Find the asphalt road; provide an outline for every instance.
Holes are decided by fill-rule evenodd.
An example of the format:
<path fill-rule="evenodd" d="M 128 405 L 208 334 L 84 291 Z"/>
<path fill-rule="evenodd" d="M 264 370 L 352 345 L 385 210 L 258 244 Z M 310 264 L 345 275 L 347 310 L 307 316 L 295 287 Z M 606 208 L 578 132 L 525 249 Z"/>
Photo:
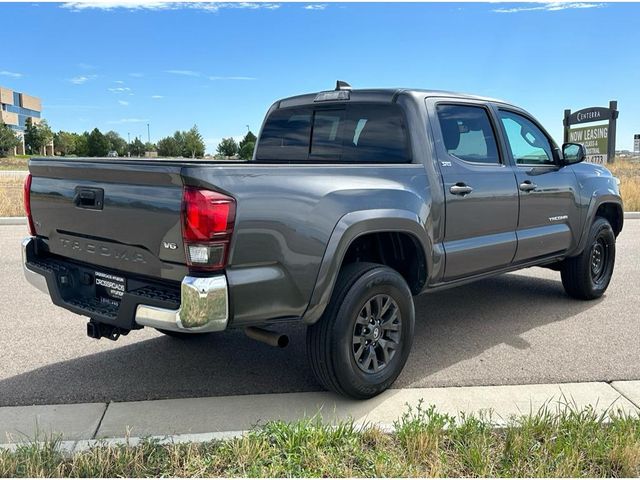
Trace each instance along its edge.
<path fill-rule="evenodd" d="M 574 301 L 565 295 L 557 272 L 535 268 L 416 299 L 417 327 L 412 353 L 396 387 L 458 386 L 640 379 L 640 241 L 640 220 L 628 220 L 618 242 L 618 257 L 612 284 L 603 299 L 590 302 Z M 282 351 L 254 341 L 235 331 L 186 341 L 174 340 L 148 329 L 134 332 L 116 342 L 89 339 L 85 334 L 85 319 L 53 306 L 48 299 L 22 278 L 19 242 L 26 233 L 24 226 L 0 226 L 0 406 L 115 401 L 319 390 L 305 358 L 304 331 L 301 327 L 290 328 L 291 345 Z"/>

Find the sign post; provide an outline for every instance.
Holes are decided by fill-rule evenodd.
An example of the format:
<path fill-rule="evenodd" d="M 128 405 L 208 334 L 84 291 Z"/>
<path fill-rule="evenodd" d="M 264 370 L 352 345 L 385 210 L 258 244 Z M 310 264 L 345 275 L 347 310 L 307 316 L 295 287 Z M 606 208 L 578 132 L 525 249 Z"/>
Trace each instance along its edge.
<path fill-rule="evenodd" d="M 586 152 L 586 161 L 599 164 L 614 163 L 615 157 L 616 121 L 618 117 L 617 101 L 609 101 L 609 108 L 601 107 L 590 107 L 572 113 L 570 109 L 564 110 L 564 142 L 580 143 L 585 145 Z M 601 124 L 575 128 L 570 126 L 588 123 L 590 124 L 607 121 L 606 125 Z"/>

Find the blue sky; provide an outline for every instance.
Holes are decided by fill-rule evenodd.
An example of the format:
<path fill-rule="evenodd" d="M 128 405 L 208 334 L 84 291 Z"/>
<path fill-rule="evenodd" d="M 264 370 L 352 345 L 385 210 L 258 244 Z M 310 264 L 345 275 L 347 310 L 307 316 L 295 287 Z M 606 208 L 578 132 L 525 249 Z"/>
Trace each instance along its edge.
<path fill-rule="evenodd" d="M 334 88 L 336 78 L 346 80 L 356 87 L 412 87 L 451 90 L 491 96 L 511 101 L 531 111 L 561 143 L 563 110 L 619 102 L 618 148 L 631 149 L 633 133 L 640 133 L 640 64 L 638 60 L 640 4 L 573 4 L 504 3 L 393 4 L 351 3 L 308 4 L 300 3 L 240 4 L 142 4 L 134 8 L 112 4 L 0 4 L 4 47 L 0 69 L 0 85 L 42 97 L 45 116 L 54 130 L 84 131 L 96 127 L 147 139 L 146 123 L 150 123 L 152 141 L 197 123 L 207 142 L 207 151 L 212 153 L 221 137 L 244 135 L 247 124 L 256 133 L 268 106 L 279 97 Z"/>

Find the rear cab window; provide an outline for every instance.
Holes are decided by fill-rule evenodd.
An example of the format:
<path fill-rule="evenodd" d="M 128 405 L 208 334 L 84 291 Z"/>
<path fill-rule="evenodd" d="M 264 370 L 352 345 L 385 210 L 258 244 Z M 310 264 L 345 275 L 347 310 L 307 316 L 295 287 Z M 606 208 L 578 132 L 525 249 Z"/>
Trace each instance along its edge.
<path fill-rule="evenodd" d="M 256 161 L 374 163 L 409 163 L 411 159 L 406 123 L 402 110 L 398 104 L 355 103 L 346 105 L 315 106 L 289 108 L 274 110 L 267 119 L 256 152 Z"/>

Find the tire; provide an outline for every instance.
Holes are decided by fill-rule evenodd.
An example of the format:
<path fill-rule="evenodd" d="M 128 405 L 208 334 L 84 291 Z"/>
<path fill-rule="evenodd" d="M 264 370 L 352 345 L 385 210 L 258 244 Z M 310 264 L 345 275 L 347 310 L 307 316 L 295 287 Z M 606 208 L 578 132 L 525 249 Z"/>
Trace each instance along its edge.
<path fill-rule="evenodd" d="M 615 261 L 615 245 L 616 239 L 610 223 L 604 218 L 596 217 L 590 228 L 586 245 L 583 251 L 578 256 L 566 259 L 563 264 L 561 271 L 562 283 L 567 294 L 575 299 L 590 300 L 601 297 L 607 289 L 613 273 Z"/>
<path fill-rule="evenodd" d="M 165 335 L 176 339 L 183 340 L 188 340 L 201 338 L 204 336 L 209 335 L 209 333 L 193 333 L 179 332 L 160 329 L 155 328 L 157 331 Z"/>
<path fill-rule="evenodd" d="M 330 301 L 321 319 L 315 324 L 308 327 L 306 339 L 309 362 L 318 381 L 327 389 L 342 395 L 358 399 L 371 398 L 386 390 L 396 379 L 405 365 L 413 340 L 415 316 L 412 294 L 403 277 L 393 269 L 373 263 L 354 263 L 344 267 L 339 275 Z M 360 339 L 360 343 L 354 343 L 354 336 Z"/>

